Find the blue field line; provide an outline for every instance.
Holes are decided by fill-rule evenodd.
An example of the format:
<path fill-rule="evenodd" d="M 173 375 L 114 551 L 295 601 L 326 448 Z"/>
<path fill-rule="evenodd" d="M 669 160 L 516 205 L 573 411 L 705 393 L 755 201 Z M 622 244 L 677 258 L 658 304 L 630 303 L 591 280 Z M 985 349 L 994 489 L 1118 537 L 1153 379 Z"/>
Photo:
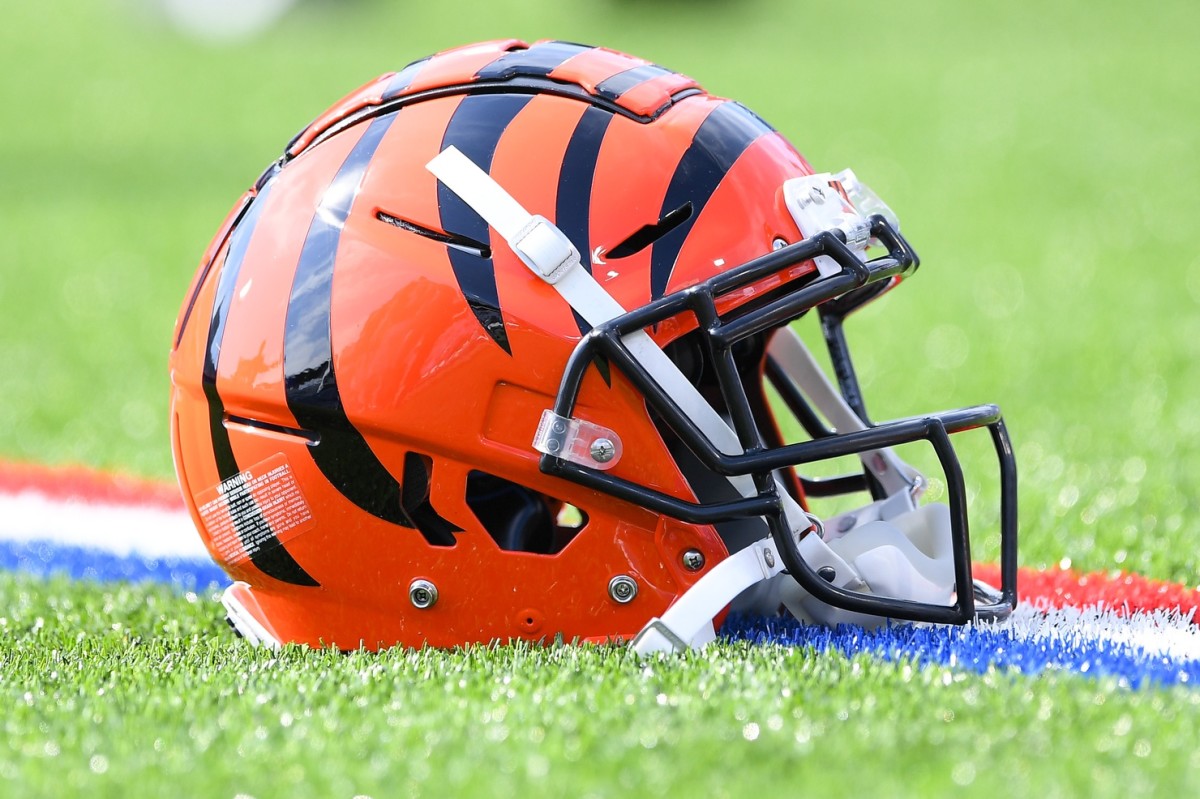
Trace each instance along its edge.
<path fill-rule="evenodd" d="M 846 624 L 835 629 L 803 624 L 784 617 L 730 617 L 720 632 L 727 639 L 796 647 L 811 647 L 818 652 L 835 651 L 848 657 L 865 654 L 892 661 L 909 660 L 922 666 L 937 665 L 981 673 L 994 669 L 1016 671 L 1031 675 L 1049 671 L 1068 671 L 1094 678 L 1112 678 L 1128 688 L 1200 683 L 1200 660 L 1180 660 L 1132 645 L 1102 640 L 1072 641 L 1043 638 L 1024 640 L 1008 630 L 982 627 L 924 627 L 902 624 L 870 630 Z"/>
<path fill-rule="evenodd" d="M 171 584 L 183 590 L 193 591 L 210 587 L 228 585 L 230 579 L 211 561 L 194 558 L 168 557 L 149 557 L 138 555 L 119 556 L 97 549 L 68 546 L 48 541 L 0 541 L 0 569 L 36 574 L 40 576 L 63 575 L 79 580 L 140 582 L 151 581 Z"/>

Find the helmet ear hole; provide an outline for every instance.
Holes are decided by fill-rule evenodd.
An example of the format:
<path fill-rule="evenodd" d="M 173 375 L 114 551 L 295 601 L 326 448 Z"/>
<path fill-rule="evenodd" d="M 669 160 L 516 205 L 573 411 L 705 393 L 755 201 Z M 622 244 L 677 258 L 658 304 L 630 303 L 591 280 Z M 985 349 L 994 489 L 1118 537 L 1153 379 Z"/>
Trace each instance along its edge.
<path fill-rule="evenodd" d="M 560 551 L 587 524 L 587 515 L 576 508 L 577 518 L 566 519 L 560 508 L 573 507 L 498 476 L 474 469 L 468 475 L 467 482 L 466 503 L 488 533 L 502 550 L 551 555 Z"/>

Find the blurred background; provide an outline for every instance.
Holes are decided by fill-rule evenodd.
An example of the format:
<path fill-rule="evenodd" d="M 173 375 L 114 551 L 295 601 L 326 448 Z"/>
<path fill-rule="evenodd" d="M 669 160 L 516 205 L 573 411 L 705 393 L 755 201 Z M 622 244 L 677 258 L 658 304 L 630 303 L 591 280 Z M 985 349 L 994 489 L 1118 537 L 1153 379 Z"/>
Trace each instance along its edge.
<path fill-rule="evenodd" d="M 711 92 L 741 100 L 786 134 L 819 170 L 853 169 L 895 208 L 924 265 L 913 279 L 852 321 L 848 332 L 875 419 L 980 402 L 998 402 L 1006 412 L 1021 465 L 1024 564 L 1137 571 L 1196 584 L 1200 463 L 1200 260 L 1192 246 L 1200 165 L 1200 6 L 1192 2 L 919 3 L 674 0 L 500 0 L 490 3 L 303 0 L 62 0 L 51 4 L 8 4 L 0 44 L 0 458 L 99 467 L 162 479 L 170 478 L 166 362 L 173 322 L 200 255 L 233 202 L 302 126 L 351 88 L 429 53 L 475 40 L 555 38 L 611 46 L 691 75 Z M 991 465 L 985 452 L 972 490 L 989 496 Z M 984 536 L 977 558 L 995 558 L 995 541 Z"/>

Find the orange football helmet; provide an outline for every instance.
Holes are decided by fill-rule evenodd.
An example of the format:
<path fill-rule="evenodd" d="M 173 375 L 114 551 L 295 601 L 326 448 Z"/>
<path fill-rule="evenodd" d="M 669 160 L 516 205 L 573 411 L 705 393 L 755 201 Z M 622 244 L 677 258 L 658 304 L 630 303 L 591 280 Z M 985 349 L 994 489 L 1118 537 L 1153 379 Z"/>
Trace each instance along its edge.
<path fill-rule="evenodd" d="M 561 42 L 496 41 L 439 53 L 360 87 L 307 126 L 239 201 L 205 254 L 178 319 L 171 359 L 171 427 L 177 475 L 192 518 L 213 557 L 233 580 L 223 598 L 232 626 L 254 642 L 377 648 L 561 637 L 567 640 L 635 639 L 640 652 L 706 644 L 728 606 L 790 613 L 824 623 L 892 618 L 952 623 L 1005 614 L 1016 604 L 1016 468 L 998 408 L 986 406 L 869 424 L 842 333 L 842 317 L 896 283 L 918 264 L 889 210 L 849 173 L 817 174 L 787 140 L 744 106 L 707 94 L 689 77 L 615 51 Z M 1002 581 L 999 591 L 972 581 L 964 483 L 949 434 L 988 427 L 1001 463 Z M 948 505 L 917 503 L 925 480 L 891 448 L 921 439 L 930 442 L 946 474 Z M 820 314 L 840 390 L 831 386 L 789 323 L 814 309 Z M 808 511 L 807 495 L 867 492 L 865 506 L 823 521 Z M 858 454 L 862 473 L 818 481 L 799 476 L 796 465 Z"/>

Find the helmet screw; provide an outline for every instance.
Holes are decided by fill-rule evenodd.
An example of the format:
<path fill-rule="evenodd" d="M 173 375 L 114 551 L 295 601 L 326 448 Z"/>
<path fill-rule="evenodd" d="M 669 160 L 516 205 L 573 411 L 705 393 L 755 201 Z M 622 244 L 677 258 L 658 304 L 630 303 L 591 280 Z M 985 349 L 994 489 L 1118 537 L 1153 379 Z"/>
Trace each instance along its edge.
<path fill-rule="evenodd" d="M 787 246 L 787 241 L 781 237 L 775 237 L 772 242 L 772 250 L 777 251 Z"/>
<path fill-rule="evenodd" d="M 609 462 L 615 455 L 615 446 L 612 441 L 606 438 L 597 438 L 592 443 L 590 449 L 591 456 L 596 462 L 603 463 Z"/>
<path fill-rule="evenodd" d="M 705 564 L 705 558 L 702 552 L 696 549 L 688 549 L 682 555 L 682 563 L 685 569 L 695 572 L 703 568 Z"/>
<path fill-rule="evenodd" d="M 409 594 L 410 600 L 413 606 L 418 609 L 427 609 L 435 605 L 438 599 L 438 591 L 435 585 L 427 580 L 419 579 L 413 581 L 409 588 Z"/>
<path fill-rule="evenodd" d="M 765 565 L 769 568 L 773 568 L 775 565 L 775 559 L 773 551 L 770 549 L 763 549 L 763 558 Z"/>
<path fill-rule="evenodd" d="M 836 579 L 837 575 L 836 570 L 829 566 L 822 566 L 817 571 L 818 576 L 825 580 L 827 582 L 831 583 Z"/>
<path fill-rule="evenodd" d="M 636 596 L 638 592 L 638 586 L 634 579 L 627 575 L 619 575 L 612 578 L 608 586 L 608 592 L 610 597 L 619 604 L 626 604 L 632 601 Z"/>

